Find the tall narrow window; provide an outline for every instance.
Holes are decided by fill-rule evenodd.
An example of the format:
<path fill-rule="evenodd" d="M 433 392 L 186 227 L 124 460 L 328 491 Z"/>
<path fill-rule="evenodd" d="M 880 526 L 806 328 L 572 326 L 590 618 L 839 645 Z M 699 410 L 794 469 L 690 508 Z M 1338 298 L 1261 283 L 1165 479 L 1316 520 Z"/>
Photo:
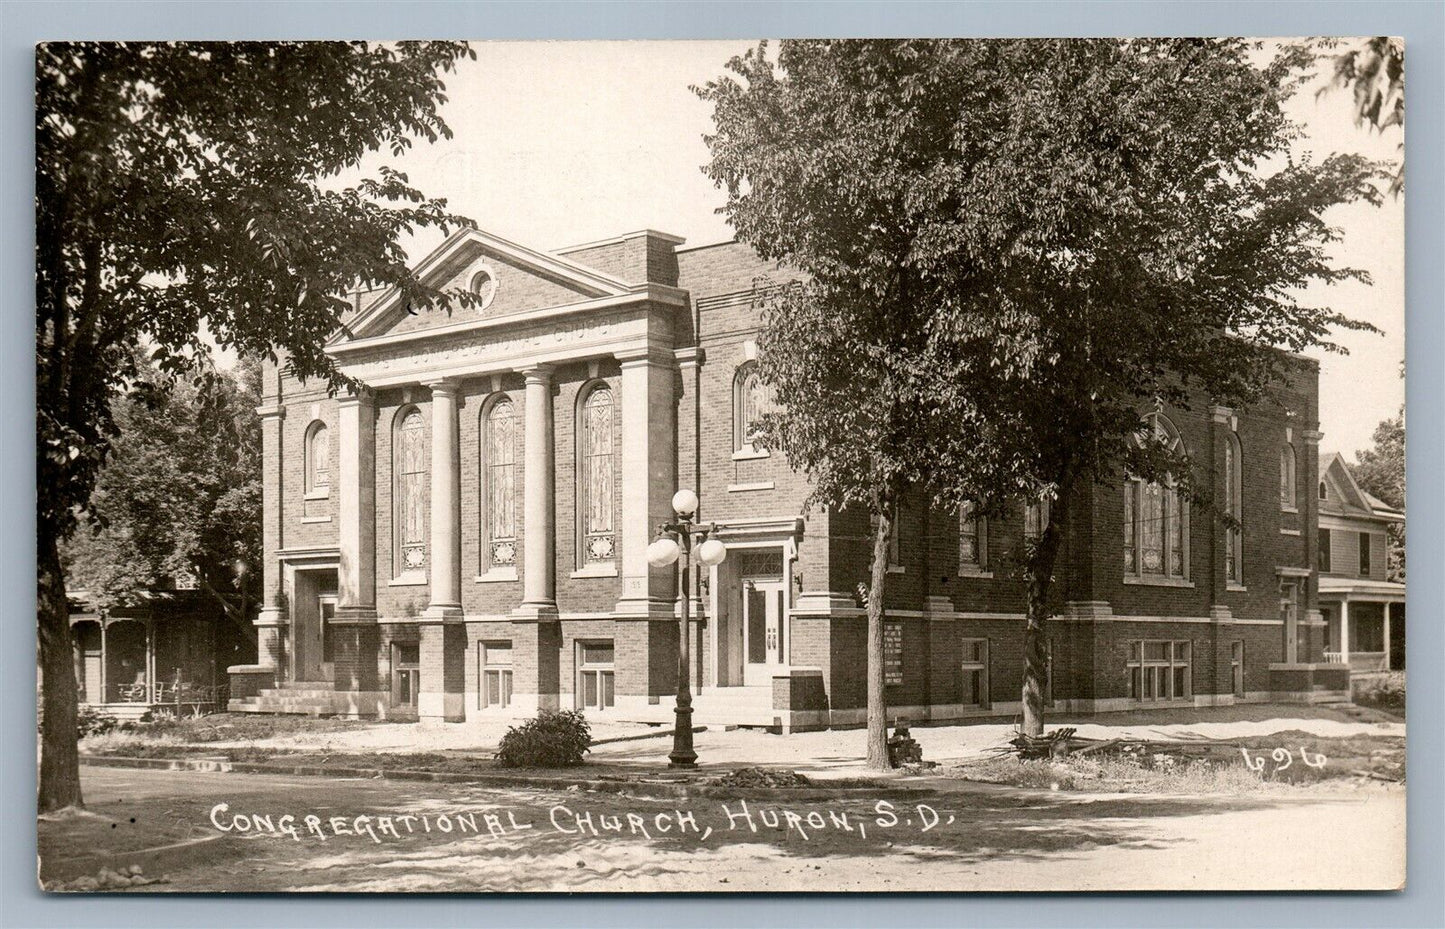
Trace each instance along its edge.
<path fill-rule="evenodd" d="M 583 560 L 589 564 L 613 562 L 616 548 L 613 522 L 614 496 L 613 426 L 614 416 L 613 396 L 610 388 L 600 384 L 588 394 L 581 411 L 581 458 L 579 472 L 579 496 L 581 504 Z"/>
<path fill-rule="evenodd" d="M 734 451 L 767 454 L 754 444 L 762 417 L 774 408 L 772 391 L 763 383 L 757 362 L 747 362 L 738 369 L 734 384 Z"/>
<path fill-rule="evenodd" d="M 963 639 L 962 643 L 961 690 L 960 703 L 970 706 L 989 707 L 988 659 L 988 639 Z"/>
<path fill-rule="evenodd" d="M 1283 510 L 1293 511 L 1297 509 L 1297 458 L 1293 445 L 1287 444 L 1280 449 L 1280 505 Z"/>
<path fill-rule="evenodd" d="M 413 408 L 402 417 L 397 428 L 395 447 L 396 484 L 394 506 L 400 571 L 413 571 L 421 569 L 426 564 L 426 453 L 423 417 L 419 410 Z"/>
<path fill-rule="evenodd" d="M 1177 488 L 1172 478 L 1166 477 L 1163 482 L 1147 481 L 1130 476 L 1126 479 L 1123 491 L 1124 524 L 1123 543 L 1126 574 L 1139 578 L 1185 579 L 1188 575 L 1188 538 L 1189 510 L 1187 498 Z M 1185 449 L 1175 427 L 1162 414 L 1154 413 L 1146 418 L 1144 432 L 1173 452 L 1182 455 Z"/>
<path fill-rule="evenodd" d="M 329 492 L 331 476 L 331 459 L 328 429 L 324 423 L 316 421 L 308 429 L 305 447 L 305 492 L 309 495 L 323 496 Z"/>
<path fill-rule="evenodd" d="M 1050 501 L 1046 499 L 1041 499 L 1026 505 L 1024 516 L 1024 533 L 1026 538 L 1033 540 L 1039 539 L 1050 522 Z"/>
<path fill-rule="evenodd" d="M 510 398 L 501 397 L 490 406 L 486 415 L 483 441 L 485 490 L 484 497 L 486 509 L 483 523 L 487 532 L 486 552 L 488 569 L 514 567 L 516 563 L 516 457 L 517 435 L 515 408 Z"/>
<path fill-rule="evenodd" d="M 512 644 L 510 640 L 479 643 L 479 708 L 510 706 L 513 684 L 513 669 Z"/>
<path fill-rule="evenodd" d="M 1332 569 L 1332 537 L 1331 530 L 1327 528 L 1319 528 L 1317 539 L 1317 569 L 1322 573 L 1330 573 Z"/>
<path fill-rule="evenodd" d="M 1242 456 L 1238 437 L 1232 432 L 1226 436 L 1225 451 L 1225 493 L 1226 511 L 1233 524 L 1226 527 L 1226 558 L 1227 580 L 1231 583 L 1242 584 L 1243 570 L 1242 537 Z"/>
<path fill-rule="evenodd" d="M 1372 567 L 1371 534 L 1367 532 L 1360 532 L 1358 536 L 1359 560 L 1359 576 L 1364 577 L 1370 576 Z"/>
<path fill-rule="evenodd" d="M 987 548 L 987 518 L 977 514 L 973 503 L 964 503 L 960 511 L 959 550 L 959 563 L 961 573 L 984 571 L 988 563 Z"/>

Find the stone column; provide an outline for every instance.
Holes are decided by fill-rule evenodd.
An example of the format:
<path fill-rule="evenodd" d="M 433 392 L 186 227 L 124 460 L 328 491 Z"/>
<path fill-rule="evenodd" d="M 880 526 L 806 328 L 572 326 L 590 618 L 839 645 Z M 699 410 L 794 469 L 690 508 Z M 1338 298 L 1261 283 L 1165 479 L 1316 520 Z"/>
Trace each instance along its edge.
<path fill-rule="evenodd" d="M 621 363 L 621 427 L 622 449 L 621 472 L 621 598 L 617 606 L 617 613 L 638 616 L 672 616 L 675 591 L 672 568 L 652 569 L 646 561 L 646 549 L 652 540 L 657 526 L 674 518 L 670 500 L 676 489 L 675 371 L 670 357 L 644 349 L 616 355 Z"/>
<path fill-rule="evenodd" d="M 376 563 L 375 546 L 375 427 L 374 400 L 368 391 L 338 398 L 338 457 L 339 503 L 337 514 L 339 537 L 339 588 L 338 617 L 375 618 Z"/>
<path fill-rule="evenodd" d="M 525 371 L 524 427 L 523 512 L 523 601 L 516 613 L 533 617 L 556 617 L 555 577 L 554 483 L 555 479 L 551 366 L 539 365 Z"/>
<path fill-rule="evenodd" d="M 1340 641 L 1339 648 L 1342 662 L 1347 666 L 1350 662 L 1350 621 L 1349 612 L 1350 600 L 1342 599 L 1340 605 Z"/>
<path fill-rule="evenodd" d="M 377 710 L 375 702 L 363 704 L 358 694 L 368 693 L 372 702 L 381 699 L 377 657 L 381 642 L 376 609 L 375 419 L 374 396 L 364 391 L 338 397 L 338 461 L 339 503 L 337 511 L 339 538 L 338 603 L 333 625 L 335 647 L 333 677 L 336 690 L 350 692 L 355 705 L 348 706 L 348 711 L 369 716 Z"/>
<path fill-rule="evenodd" d="M 441 610 L 460 612 L 460 511 L 458 409 L 458 384 L 447 381 L 429 383 L 432 393 L 430 476 L 430 542 L 428 556 L 430 568 L 430 603 L 428 611 Z"/>
<path fill-rule="evenodd" d="M 418 717 L 424 723 L 464 720 L 464 688 L 465 634 L 460 593 L 460 511 L 458 411 L 458 384 L 444 380 L 426 384 L 432 390 L 430 475 L 430 540 L 428 559 L 430 570 L 430 603 L 420 616 L 420 681 L 418 697 Z"/>

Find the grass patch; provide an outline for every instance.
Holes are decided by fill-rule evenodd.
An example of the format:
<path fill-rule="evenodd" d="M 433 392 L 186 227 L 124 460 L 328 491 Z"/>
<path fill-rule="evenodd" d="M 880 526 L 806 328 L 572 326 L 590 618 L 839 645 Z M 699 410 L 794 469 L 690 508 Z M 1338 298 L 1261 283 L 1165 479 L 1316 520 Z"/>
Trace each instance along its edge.
<path fill-rule="evenodd" d="M 939 771 L 943 776 L 1036 789 L 1113 792 L 1243 794 L 1309 785 L 1331 780 L 1366 779 L 1385 781 L 1404 781 L 1404 738 L 1367 735 L 1339 738 L 1324 738 L 1296 730 L 1211 744 L 1207 755 L 1134 748 L 1049 760 L 1022 761 L 1012 754 Z"/>

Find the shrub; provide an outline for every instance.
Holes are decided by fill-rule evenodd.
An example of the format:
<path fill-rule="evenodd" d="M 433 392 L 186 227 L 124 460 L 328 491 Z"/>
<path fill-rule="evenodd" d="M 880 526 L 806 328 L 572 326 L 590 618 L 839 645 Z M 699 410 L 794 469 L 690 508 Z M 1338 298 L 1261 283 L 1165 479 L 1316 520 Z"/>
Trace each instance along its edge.
<path fill-rule="evenodd" d="M 98 709 L 91 705 L 82 703 L 77 707 L 77 739 L 85 738 L 89 736 L 102 735 L 116 730 L 119 725 L 118 720 L 113 716 Z"/>
<path fill-rule="evenodd" d="M 581 764 L 591 745 L 590 728 L 581 710 L 551 711 L 543 710 L 535 717 L 517 726 L 510 727 L 499 744 L 496 760 L 502 767 L 567 767 Z"/>

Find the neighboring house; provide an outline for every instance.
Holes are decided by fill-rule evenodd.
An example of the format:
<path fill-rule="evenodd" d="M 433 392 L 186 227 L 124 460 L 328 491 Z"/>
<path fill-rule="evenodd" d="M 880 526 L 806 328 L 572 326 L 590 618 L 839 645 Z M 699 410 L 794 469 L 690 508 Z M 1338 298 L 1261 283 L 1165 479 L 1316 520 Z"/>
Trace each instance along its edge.
<path fill-rule="evenodd" d="M 138 605 L 101 610 L 85 589 L 70 592 L 70 621 L 74 640 L 76 677 L 81 702 L 99 707 L 116 717 L 133 718 L 158 709 L 179 713 L 208 712 L 224 708 L 228 691 L 227 666 L 254 659 L 255 643 L 223 615 L 213 599 L 197 590 L 149 590 L 137 596 Z"/>
<path fill-rule="evenodd" d="M 671 723 L 679 641 L 673 569 L 650 569 L 645 553 L 680 486 L 694 489 L 730 552 L 722 565 L 699 573 L 692 654 L 697 720 L 794 730 L 865 723 L 866 618 L 854 591 L 869 577 L 869 517 L 859 510 L 804 509 L 806 478 L 752 441 L 752 424 L 771 401 L 757 378 L 758 276 L 779 273 L 737 242 L 683 249 L 681 238 L 649 230 L 546 254 L 477 230 L 462 230 L 418 265 L 419 276 L 441 287 L 468 287 L 482 296 L 481 309 L 414 313 L 395 292 L 363 295 L 327 350 L 368 391 L 335 398 L 321 382 L 300 383 L 274 363 L 263 373 L 264 606 L 257 620 L 260 661 L 231 669 L 232 709 L 455 721 L 575 707 L 616 719 Z M 1060 556 L 1046 698 L 1067 711 L 1337 697 L 1348 690 L 1347 669 L 1323 663 L 1324 627 L 1316 608 L 1318 366 L 1298 358 L 1283 400 L 1243 414 L 1201 400 L 1190 410 L 1141 410 L 1141 424 L 1191 453 L 1234 528 L 1166 485 L 1128 480 L 1092 488 Z M 901 510 L 886 598 L 885 664 L 890 716 L 932 721 L 1019 713 L 1025 604 L 1011 556 L 1049 515 L 1036 505 L 990 521 L 931 509 L 914 499 Z"/>
<path fill-rule="evenodd" d="M 1405 668 L 1405 584 L 1387 581 L 1387 530 L 1392 523 L 1403 524 L 1406 515 L 1359 488 L 1341 454 L 1322 455 L 1319 466 L 1319 525 L 1318 560 L 1320 608 L 1327 624 L 1325 661 L 1347 665 L 1357 671 L 1401 670 Z"/>

